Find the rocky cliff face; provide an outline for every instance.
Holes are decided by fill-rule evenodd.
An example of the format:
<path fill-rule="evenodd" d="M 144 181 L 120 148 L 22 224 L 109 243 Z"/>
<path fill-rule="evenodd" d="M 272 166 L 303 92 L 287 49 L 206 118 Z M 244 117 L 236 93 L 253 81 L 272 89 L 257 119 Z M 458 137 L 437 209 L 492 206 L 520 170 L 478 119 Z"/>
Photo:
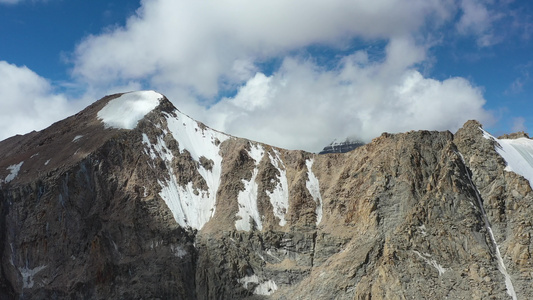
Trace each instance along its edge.
<path fill-rule="evenodd" d="M 0 298 L 7 299 L 346 299 L 533 299 L 531 246 L 533 197 L 530 183 L 516 163 L 533 168 L 533 157 L 527 148 L 531 140 L 521 135 L 519 140 L 495 139 L 482 130 L 479 123 L 470 120 L 458 133 L 420 131 L 401 134 L 384 134 L 370 143 L 345 154 L 317 155 L 301 151 L 290 151 L 220 133 L 183 115 L 163 96 L 151 91 L 108 96 L 79 113 L 42 131 L 0 141 Z M 512 149 L 522 149 L 514 156 L 508 156 Z"/>

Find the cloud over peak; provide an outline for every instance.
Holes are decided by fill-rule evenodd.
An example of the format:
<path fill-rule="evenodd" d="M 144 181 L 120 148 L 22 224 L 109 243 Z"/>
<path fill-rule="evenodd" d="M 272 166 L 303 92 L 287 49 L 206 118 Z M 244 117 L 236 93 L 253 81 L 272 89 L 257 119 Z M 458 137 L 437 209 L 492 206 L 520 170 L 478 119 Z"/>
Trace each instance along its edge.
<path fill-rule="evenodd" d="M 188 0 L 146 0 L 124 26 L 109 27 L 99 34 L 86 36 L 71 55 L 73 81 L 88 88 L 85 97 L 123 91 L 117 89 L 155 89 L 167 95 L 181 110 L 219 130 L 288 148 L 318 151 L 334 138 L 356 137 L 368 141 L 384 131 L 397 132 L 415 129 L 457 130 L 468 118 L 491 123 L 493 116 L 484 108 L 483 90 L 460 76 L 437 81 L 420 71 L 421 67 L 430 64 L 432 57 L 429 51 L 442 36 L 440 30 L 444 27 L 479 40 L 486 36 L 492 42 L 491 28 L 496 16 L 486 4 L 477 0 L 385 0 L 369 1 L 335 0 L 328 1 L 240 0 L 200 1 Z M 24 73 L 30 79 L 28 83 L 41 82 L 42 89 L 35 91 L 36 98 L 56 103 L 66 112 L 72 110 L 62 94 L 56 95 L 49 83 L 27 69 L 10 65 L 0 66 Z M 313 52 L 313 47 L 327 50 Z"/>
<path fill-rule="evenodd" d="M 367 142 L 384 132 L 400 132 L 415 129 L 440 130 L 458 130 L 467 119 L 475 119 L 488 123 L 492 122 L 492 115 L 483 108 L 485 102 L 481 90 L 462 78 L 452 78 L 442 81 L 426 78 L 419 72 L 411 68 L 392 69 L 394 54 L 382 63 L 364 63 L 364 51 L 343 60 L 338 69 L 325 71 L 311 62 L 287 57 L 278 72 L 268 77 L 259 72 L 243 86 L 234 98 L 225 98 L 206 111 L 204 116 L 211 125 L 229 133 L 253 139 L 260 135 L 264 142 L 293 149 L 303 148 L 312 151 L 318 151 L 334 138 L 341 139 L 350 136 L 355 136 Z M 396 75 L 391 76 L 390 71 L 396 71 Z"/>

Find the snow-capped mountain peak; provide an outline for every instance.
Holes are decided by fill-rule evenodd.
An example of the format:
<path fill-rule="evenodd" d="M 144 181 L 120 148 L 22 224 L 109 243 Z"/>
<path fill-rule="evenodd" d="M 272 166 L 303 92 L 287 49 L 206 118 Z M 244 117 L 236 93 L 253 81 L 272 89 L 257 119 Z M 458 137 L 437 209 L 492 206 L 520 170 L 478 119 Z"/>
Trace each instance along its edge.
<path fill-rule="evenodd" d="M 164 97 L 162 94 L 149 90 L 151 91 L 140 91 L 125 93 L 118 97 L 110 101 L 97 113 L 97 117 L 104 123 L 107 128 L 130 129 L 135 128 L 139 120 L 143 118 L 148 113 L 158 106 L 160 102 Z"/>

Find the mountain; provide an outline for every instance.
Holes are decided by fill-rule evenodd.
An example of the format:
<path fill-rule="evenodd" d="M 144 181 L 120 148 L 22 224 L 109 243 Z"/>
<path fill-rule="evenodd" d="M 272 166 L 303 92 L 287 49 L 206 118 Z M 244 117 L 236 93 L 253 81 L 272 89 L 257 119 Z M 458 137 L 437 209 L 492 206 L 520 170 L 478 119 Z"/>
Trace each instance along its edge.
<path fill-rule="evenodd" d="M 323 150 L 319 152 L 319 154 L 340 153 L 345 153 L 353 150 L 364 145 L 364 143 L 357 140 L 347 139 L 343 142 L 338 142 L 335 140 L 327 146 L 323 148 Z"/>
<path fill-rule="evenodd" d="M 218 132 L 182 114 L 162 95 L 151 90 L 106 96 L 77 114 L 40 131 L 0 141 L 0 299 L 493 299 L 533 299 L 532 220 L 533 141 L 526 137 L 497 139 L 485 132 L 477 121 L 469 121 L 457 132 L 416 131 L 399 134 L 385 134 L 348 153 L 323 155 L 282 149 Z"/>

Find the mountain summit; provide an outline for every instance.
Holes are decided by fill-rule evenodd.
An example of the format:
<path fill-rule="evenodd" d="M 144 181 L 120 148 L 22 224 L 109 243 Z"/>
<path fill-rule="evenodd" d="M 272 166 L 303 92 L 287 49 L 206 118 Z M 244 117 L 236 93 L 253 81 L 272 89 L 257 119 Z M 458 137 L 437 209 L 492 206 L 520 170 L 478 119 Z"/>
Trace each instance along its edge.
<path fill-rule="evenodd" d="M 350 152 L 325 155 L 283 149 L 218 132 L 178 111 L 164 96 L 151 90 L 106 96 L 79 113 L 38 132 L 12 137 L 0 143 L 0 299 L 385 299 L 533 299 L 532 220 L 533 141 L 523 134 L 494 138 L 476 121 L 468 121 L 457 133 L 425 131 L 383 135 Z"/>
<path fill-rule="evenodd" d="M 353 150 L 366 144 L 360 141 L 347 138 L 344 142 L 337 142 L 337 140 L 335 140 L 328 145 L 329 146 L 324 147 L 322 151 L 319 152 L 319 154 L 340 153 L 345 153 Z"/>

